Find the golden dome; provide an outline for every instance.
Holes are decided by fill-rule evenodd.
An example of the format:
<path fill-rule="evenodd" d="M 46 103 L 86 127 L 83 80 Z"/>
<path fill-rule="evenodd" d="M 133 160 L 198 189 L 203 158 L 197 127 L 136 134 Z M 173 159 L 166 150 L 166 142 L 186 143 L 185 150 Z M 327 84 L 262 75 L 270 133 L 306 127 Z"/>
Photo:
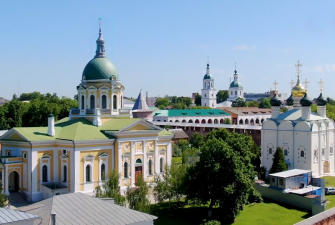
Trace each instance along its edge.
<path fill-rule="evenodd" d="M 299 79 L 297 83 L 294 87 L 293 87 L 291 92 L 292 94 L 292 96 L 297 97 L 303 97 L 307 92 L 305 88 L 300 84 Z"/>

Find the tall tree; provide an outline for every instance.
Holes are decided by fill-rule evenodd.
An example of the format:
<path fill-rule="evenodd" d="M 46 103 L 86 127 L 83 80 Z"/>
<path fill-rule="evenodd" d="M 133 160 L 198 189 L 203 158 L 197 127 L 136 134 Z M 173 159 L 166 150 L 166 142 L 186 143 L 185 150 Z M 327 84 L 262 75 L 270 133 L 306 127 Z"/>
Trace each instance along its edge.
<path fill-rule="evenodd" d="M 254 188 L 253 183 L 255 175 L 254 167 L 251 162 L 252 158 L 256 156 L 251 150 L 252 139 L 250 137 L 237 134 L 230 134 L 224 129 L 213 131 L 207 136 L 205 143 L 201 146 L 200 159 L 195 165 L 189 169 L 188 174 L 185 180 L 186 195 L 189 200 L 193 200 L 200 203 L 209 204 L 209 212 L 216 205 L 221 212 L 219 220 L 224 223 L 232 223 L 238 212 L 242 209 L 244 205 L 251 201 L 260 201 L 260 194 Z"/>
<path fill-rule="evenodd" d="M 217 99 L 217 103 L 219 103 L 223 102 L 227 100 L 229 96 L 229 92 L 226 90 L 219 90 L 217 93 L 216 97 Z"/>
<path fill-rule="evenodd" d="M 272 173 L 281 172 L 287 170 L 287 164 L 285 163 L 285 159 L 284 154 L 282 148 L 278 147 L 274 155 L 272 167 L 271 166 L 270 173 Z"/>
<path fill-rule="evenodd" d="M 268 98 L 262 98 L 259 105 L 259 108 L 271 108 L 270 99 Z"/>
<path fill-rule="evenodd" d="M 236 100 L 232 102 L 232 107 L 245 107 L 246 105 L 246 101 L 245 100 L 241 98 L 237 98 Z"/>
<path fill-rule="evenodd" d="M 195 102 L 196 106 L 201 106 L 201 96 L 202 95 L 198 94 L 195 96 Z"/>
<path fill-rule="evenodd" d="M 164 109 L 170 105 L 170 103 L 169 99 L 166 97 L 162 98 L 157 98 L 156 101 L 155 106 L 160 109 Z"/>
<path fill-rule="evenodd" d="M 139 210 L 144 212 L 148 212 L 150 207 L 148 197 L 147 199 L 148 192 L 148 188 L 144 180 L 142 175 L 141 175 L 137 177 L 136 183 L 136 187 L 134 188 L 130 188 L 127 190 L 126 197 L 129 204 L 129 207 L 132 209 Z"/>

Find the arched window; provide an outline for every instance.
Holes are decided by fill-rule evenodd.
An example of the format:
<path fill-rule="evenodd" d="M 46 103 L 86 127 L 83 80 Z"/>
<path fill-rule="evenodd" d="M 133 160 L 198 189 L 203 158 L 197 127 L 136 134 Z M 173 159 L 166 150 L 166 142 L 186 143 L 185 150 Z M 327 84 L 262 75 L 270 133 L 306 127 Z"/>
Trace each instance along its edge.
<path fill-rule="evenodd" d="M 117 97 L 115 94 L 113 97 L 113 109 L 117 109 Z"/>
<path fill-rule="evenodd" d="M 243 124 L 243 120 L 241 119 L 240 118 L 239 124 Z"/>
<path fill-rule="evenodd" d="M 303 157 L 304 157 L 304 151 L 303 150 L 300 152 L 300 156 Z"/>
<path fill-rule="evenodd" d="M 152 161 L 153 160 L 149 159 L 149 175 L 152 175 Z"/>
<path fill-rule="evenodd" d="M 204 124 L 206 123 L 206 120 L 204 119 L 202 119 L 201 123 Z"/>
<path fill-rule="evenodd" d="M 101 180 L 105 180 L 105 165 L 103 162 L 101 165 Z"/>
<path fill-rule="evenodd" d="M 91 182 L 91 167 L 92 166 L 88 165 L 86 167 L 86 182 Z"/>
<path fill-rule="evenodd" d="M 218 119 L 214 119 L 214 124 L 218 124 Z"/>
<path fill-rule="evenodd" d="M 63 182 L 67 182 L 67 167 L 65 164 L 63 167 Z"/>
<path fill-rule="evenodd" d="M 224 119 L 220 119 L 220 124 L 224 124 Z"/>
<path fill-rule="evenodd" d="M 90 109 L 94 109 L 95 107 L 95 97 L 96 96 L 92 95 L 90 97 Z"/>
<path fill-rule="evenodd" d="M 102 109 L 106 109 L 107 107 L 107 99 L 106 95 L 102 95 Z"/>
<path fill-rule="evenodd" d="M 209 124 L 212 124 L 212 120 L 210 118 L 208 121 Z"/>
<path fill-rule="evenodd" d="M 43 165 L 42 170 L 42 182 L 48 182 L 48 169 L 47 165 Z"/>
<path fill-rule="evenodd" d="M 126 161 L 124 164 L 124 178 L 128 178 L 128 164 Z"/>
<path fill-rule="evenodd" d="M 245 121 L 245 124 L 249 124 L 249 122 L 247 118 Z"/>
<path fill-rule="evenodd" d="M 164 164 L 163 158 L 160 158 L 160 171 L 162 174 L 163 170 L 163 166 L 164 168 L 163 162 Z"/>
<path fill-rule="evenodd" d="M 191 119 L 187 122 L 189 123 L 193 123 L 193 121 Z"/>
<path fill-rule="evenodd" d="M 81 97 L 81 109 L 84 109 L 85 107 L 85 98 L 83 94 Z"/>
<path fill-rule="evenodd" d="M 287 156 L 288 154 L 288 153 L 287 149 L 284 149 L 284 155 Z"/>

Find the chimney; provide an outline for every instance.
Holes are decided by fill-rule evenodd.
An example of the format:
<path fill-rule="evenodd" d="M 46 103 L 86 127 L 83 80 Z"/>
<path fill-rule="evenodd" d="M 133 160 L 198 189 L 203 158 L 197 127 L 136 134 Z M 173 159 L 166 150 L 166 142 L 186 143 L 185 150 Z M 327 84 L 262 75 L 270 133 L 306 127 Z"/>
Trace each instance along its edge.
<path fill-rule="evenodd" d="M 277 118 L 280 114 L 280 106 L 272 106 L 271 111 L 272 109 L 272 118 Z"/>
<path fill-rule="evenodd" d="M 56 213 L 51 213 L 51 225 L 56 225 Z"/>
<path fill-rule="evenodd" d="M 301 109 L 301 115 L 302 119 L 307 120 L 311 119 L 310 118 L 311 112 L 311 107 L 309 106 L 302 106 Z"/>
<path fill-rule="evenodd" d="M 53 137 L 54 135 L 55 137 L 55 124 L 54 117 L 51 113 L 48 117 L 48 135 Z"/>
<path fill-rule="evenodd" d="M 317 111 L 318 115 L 322 117 L 326 117 L 326 106 L 317 106 Z"/>

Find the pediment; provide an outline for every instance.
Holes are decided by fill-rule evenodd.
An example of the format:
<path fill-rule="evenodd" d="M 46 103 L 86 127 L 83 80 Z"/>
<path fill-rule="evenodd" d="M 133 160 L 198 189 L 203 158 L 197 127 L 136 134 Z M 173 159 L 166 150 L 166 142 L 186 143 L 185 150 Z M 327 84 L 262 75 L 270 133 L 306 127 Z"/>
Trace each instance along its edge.
<path fill-rule="evenodd" d="M 123 129 L 119 132 L 132 131 L 159 131 L 163 130 L 159 127 L 144 120 L 140 120 Z"/>
<path fill-rule="evenodd" d="M 1 138 L 1 140 L 5 140 L 20 141 L 28 141 L 25 137 L 16 130 L 14 128 L 10 130 L 4 134 Z"/>

